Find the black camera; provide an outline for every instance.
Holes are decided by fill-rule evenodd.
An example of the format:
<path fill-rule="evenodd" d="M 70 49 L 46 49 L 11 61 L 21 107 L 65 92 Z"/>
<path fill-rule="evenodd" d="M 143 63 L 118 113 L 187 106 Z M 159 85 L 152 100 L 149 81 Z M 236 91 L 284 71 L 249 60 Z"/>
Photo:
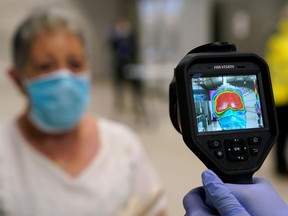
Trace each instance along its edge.
<path fill-rule="evenodd" d="M 237 52 L 234 44 L 223 42 L 216 42 L 198 47 L 189 52 L 180 62 L 175 69 L 174 76 L 169 89 L 169 110 L 172 123 L 177 131 L 182 134 L 184 142 L 206 166 L 214 171 L 224 182 L 237 183 L 251 183 L 253 174 L 260 168 L 276 140 L 278 133 L 272 88 L 268 66 L 264 60 L 255 54 L 251 53 Z"/>

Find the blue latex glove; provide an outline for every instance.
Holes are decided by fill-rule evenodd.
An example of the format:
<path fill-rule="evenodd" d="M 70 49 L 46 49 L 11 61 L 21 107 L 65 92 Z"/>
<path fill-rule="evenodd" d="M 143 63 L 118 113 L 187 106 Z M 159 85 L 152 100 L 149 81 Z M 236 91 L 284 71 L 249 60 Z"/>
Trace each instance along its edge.
<path fill-rule="evenodd" d="M 197 188 L 190 191 L 184 198 L 183 204 L 186 211 L 186 216 L 210 216 L 214 215 L 233 216 L 283 216 L 288 215 L 288 207 L 274 189 L 271 184 L 264 179 L 260 178 L 253 178 L 253 184 L 225 184 L 210 170 L 203 171 L 202 177 L 203 187 Z"/>

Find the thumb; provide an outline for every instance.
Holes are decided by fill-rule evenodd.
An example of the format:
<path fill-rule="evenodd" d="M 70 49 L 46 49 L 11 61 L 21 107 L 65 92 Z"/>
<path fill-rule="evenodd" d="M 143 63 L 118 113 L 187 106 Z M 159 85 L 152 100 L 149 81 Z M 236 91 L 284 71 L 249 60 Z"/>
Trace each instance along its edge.
<path fill-rule="evenodd" d="M 227 216 L 249 216 L 249 214 L 227 187 L 224 184 L 221 180 L 215 173 L 210 170 L 207 170 L 203 172 L 202 176 L 202 180 L 206 194 L 207 200 L 210 203 L 212 203 L 212 206 L 217 209 L 220 215 Z"/>

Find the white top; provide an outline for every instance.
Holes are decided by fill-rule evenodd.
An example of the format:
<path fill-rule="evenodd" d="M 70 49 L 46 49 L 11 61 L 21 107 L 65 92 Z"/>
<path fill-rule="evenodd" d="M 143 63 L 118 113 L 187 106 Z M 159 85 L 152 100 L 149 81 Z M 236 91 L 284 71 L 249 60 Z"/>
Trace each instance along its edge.
<path fill-rule="evenodd" d="M 120 124 L 103 119 L 97 121 L 100 131 L 101 148 L 99 153 L 78 177 L 72 177 L 45 156 L 29 145 L 20 132 L 16 124 L 16 120 L 9 120 L 0 124 L 0 215 L 11 216 L 109 216 L 115 215 L 120 216 L 154 215 L 160 210 L 164 210 L 164 199 L 162 195 L 161 187 L 158 181 L 156 174 L 144 153 L 137 137 L 131 130 Z"/>

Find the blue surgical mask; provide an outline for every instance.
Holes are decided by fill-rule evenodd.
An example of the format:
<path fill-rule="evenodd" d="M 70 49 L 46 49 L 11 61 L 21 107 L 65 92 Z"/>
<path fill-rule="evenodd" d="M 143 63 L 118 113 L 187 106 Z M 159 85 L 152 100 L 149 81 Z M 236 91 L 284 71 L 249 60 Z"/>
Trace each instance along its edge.
<path fill-rule="evenodd" d="M 226 111 L 224 116 L 218 119 L 218 122 L 220 126 L 223 130 L 230 130 L 241 129 L 245 129 L 246 127 L 246 111 L 237 111 L 229 110 L 227 111 Z"/>
<path fill-rule="evenodd" d="M 219 119 L 218 121 L 220 125 L 223 130 L 244 129 L 246 128 L 246 120 L 245 118 L 234 115 L 229 115 L 231 116 L 226 116 Z"/>
<path fill-rule="evenodd" d="M 89 98 L 90 80 L 88 74 L 82 75 L 75 75 L 67 69 L 61 69 L 46 75 L 34 79 L 25 81 L 26 88 L 30 101 L 29 119 L 36 127 L 42 131 L 55 134 L 69 131 L 77 126 L 86 110 L 89 103 Z"/>

